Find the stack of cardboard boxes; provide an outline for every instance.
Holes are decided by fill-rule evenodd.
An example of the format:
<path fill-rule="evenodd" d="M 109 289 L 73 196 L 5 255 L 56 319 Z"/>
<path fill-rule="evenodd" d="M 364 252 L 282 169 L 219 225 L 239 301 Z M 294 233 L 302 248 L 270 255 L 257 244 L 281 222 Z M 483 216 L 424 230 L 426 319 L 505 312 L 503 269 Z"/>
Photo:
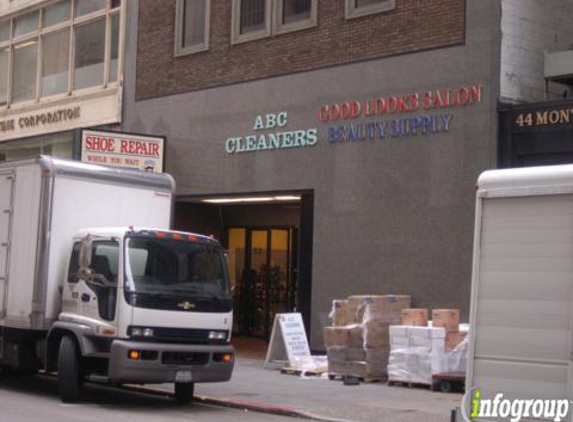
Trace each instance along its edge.
<path fill-rule="evenodd" d="M 436 310 L 433 310 L 432 315 L 433 327 L 443 327 L 446 332 L 445 345 L 446 351 L 451 351 L 464 339 L 467 334 L 467 331 L 460 331 L 459 310 L 455 309 L 440 309 Z"/>
<path fill-rule="evenodd" d="M 392 326 L 390 330 L 391 348 L 388 370 L 390 381 L 395 382 L 415 383 L 432 385 L 432 375 L 443 371 L 445 355 L 445 331 L 442 327 Z"/>
<path fill-rule="evenodd" d="M 349 375 L 364 378 L 386 378 L 390 345 L 389 329 L 391 325 L 399 324 L 402 310 L 411 306 L 411 297 L 406 295 L 388 295 L 380 296 L 368 295 L 366 296 L 352 296 L 345 300 L 337 300 L 333 302 L 333 309 L 331 315 L 333 322 L 333 326 L 325 328 L 324 335 L 327 350 L 329 374 Z"/>
<path fill-rule="evenodd" d="M 431 326 L 428 326 L 428 309 L 403 309 L 402 314 L 402 326 L 390 326 L 390 338 L 391 352 L 389 358 L 388 372 L 390 381 L 395 382 L 415 383 L 432 385 L 432 375 L 443 372 L 448 372 L 449 352 L 455 348 L 465 337 L 468 331 L 460 331 L 459 316 L 459 311 L 455 309 L 440 309 L 432 311 L 432 319 Z"/>

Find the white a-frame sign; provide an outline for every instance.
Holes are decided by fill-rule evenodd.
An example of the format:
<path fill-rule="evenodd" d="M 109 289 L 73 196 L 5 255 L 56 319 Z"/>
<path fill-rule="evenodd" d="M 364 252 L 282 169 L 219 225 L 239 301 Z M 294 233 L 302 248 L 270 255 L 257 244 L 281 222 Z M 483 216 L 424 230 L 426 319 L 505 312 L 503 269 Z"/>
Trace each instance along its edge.
<path fill-rule="evenodd" d="M 264 368 L 267 369 L 277 369 L 288 365 L 294 367 L 303 364 L 312 362 L 312 359 L 304 326 L 300 313 L 287 313 L 285 314 L 276 314 L 274 321 Z"/>

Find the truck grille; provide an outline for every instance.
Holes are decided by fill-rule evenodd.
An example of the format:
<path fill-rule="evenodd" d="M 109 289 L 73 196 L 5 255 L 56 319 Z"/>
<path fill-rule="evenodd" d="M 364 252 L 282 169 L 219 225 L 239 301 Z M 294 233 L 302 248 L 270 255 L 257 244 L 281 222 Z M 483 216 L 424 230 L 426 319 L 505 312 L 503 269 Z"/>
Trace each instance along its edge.
<path fill-rule="evenodd" d="M 165 328 L 154 328 L 155 336 L 155 341 L 170 343 L 200 344 L 220 344 L 225 343 L 225 341 L 209 340 L 208 336 L 210 330 L 198 329 Z"/>
<path fill-rule="evenodd" d="M 199 352 L 163 352 L 162 355 L 162 363 L 170 365 L 207 365 L 209 361 L 209 353 Z"/>

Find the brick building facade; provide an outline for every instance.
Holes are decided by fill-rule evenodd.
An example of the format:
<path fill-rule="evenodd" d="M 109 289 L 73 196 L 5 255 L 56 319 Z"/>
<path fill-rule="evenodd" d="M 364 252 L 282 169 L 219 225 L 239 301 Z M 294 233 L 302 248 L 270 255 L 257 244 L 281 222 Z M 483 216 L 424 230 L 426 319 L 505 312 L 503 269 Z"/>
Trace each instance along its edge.
<path fill-rule="evenodd" d="M 428 1 L 412 0 L 399 1 L 393 10 L 352 19 L 345 19 L 344 0 L 318 0 L 318 17 L 316 26 L 298 31 L 275 35 L 236 45 L 231 44 L 232 10 L 230 1 L 212 0 L 210 18 L 211 24 L 209 50 L 201 53 L 175 57 L 173 53 L 173 45 L 176 13 L 174 0 L 141 0 L 140 5 L 137 59 L 138 69 L 136 98 L 140 100 L 264 78 L 289 74 L 389 56 L 463 44 L 465 40 L 465 0 L 432 0 Z"/>
<path fill-rule="evenodd" d="M 461 308 L 463 320 L 468 319 L 474 220 L 474 184 L 481 171 L 498 166 L 498 104 L 557 98 L 564 89 L 561 84 L 543 80 L 543 53 L 566 49 L 572 42 L 568 21 L 573 12 L 566 0 L 552 0 L 550 6 L 539 0 L 343 0 L 307 2 L 264 0 L 266 7 L 309 4 L 317 9 L 307 9 L 308 24 L 284 32 L 272 9 L 254 37 L 242 37 L 240 28 L 253 22 L 237 20 L 238 7 L 256 4 L 252 0 L 210 1 L 204 36 L 190 55 L 177 53 L 181 2 L 141 0 L 131 5 L 126 73 L 138 76 L 127 81 L 123 130 L 167 136 L 166 168 L 178 181 L 175 227 L 217 234 L 231 251 L 238 333 L 265 336 L 274 312 L 300 311 L 306 319 L 312 349 L 322 349 L 322 327 L 327 324 L 332 300 L 354 294 L 411 293 L 414 307 Z M 281 228 L 289 229 L 291 262 L 281 261 L 274 244 Z M 285 280 L 289 299 L 282 307 L 274 302 Z M 269 270 L 281 262 L 278 280 Z M 279 204 L 277 198 L 300 198 Z M 265 201 L 261 206 L 244 199 Z M 267 330 L 255 329 L 260 320 Z"/>

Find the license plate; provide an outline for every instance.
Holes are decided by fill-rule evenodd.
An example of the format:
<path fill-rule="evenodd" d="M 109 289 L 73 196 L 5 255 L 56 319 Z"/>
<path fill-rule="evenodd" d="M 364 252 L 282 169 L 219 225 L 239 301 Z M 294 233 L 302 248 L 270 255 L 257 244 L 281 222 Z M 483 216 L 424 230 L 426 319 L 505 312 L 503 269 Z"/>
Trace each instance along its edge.
<path fill-rule="evenodd" d="M 192 382 L 193 380 L 192 372 L 190 371 L 177 371 L 176 374 L 175 378 L 175 382 Z"/>

